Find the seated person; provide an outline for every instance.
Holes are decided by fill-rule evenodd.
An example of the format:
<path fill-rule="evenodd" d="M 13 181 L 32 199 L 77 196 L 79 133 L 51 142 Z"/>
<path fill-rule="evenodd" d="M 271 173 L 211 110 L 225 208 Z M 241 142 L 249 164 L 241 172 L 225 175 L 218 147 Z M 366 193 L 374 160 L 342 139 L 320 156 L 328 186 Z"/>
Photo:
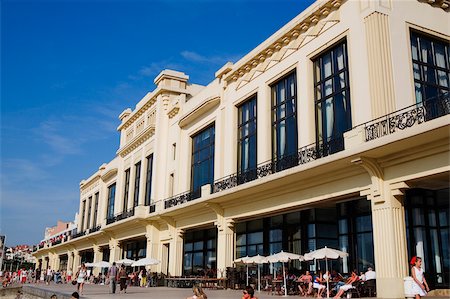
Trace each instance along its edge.
<path fill-rule="evenodd" d="M 365 272 L 365 277 L 366 281 L 369 280 L 376 279 L 376 274 L 375 270 L 374 272 L 372 267 L 368 267 L 368 269 L 366 273 Z"/>
<path fill-rule="evenodd" d="M 341 298 L 344 292 L 352 288 L 353 288 L 353 286 L 352 284 L 358 280 L 358 277 L 356 273 L 356 271 L 355 269 L 352 273 L 351 277 L 348 278 L 345 284 L 339 287 L 339 291 L 338 292 L 334 298 L 335 299 Z"/>
<path fill-rule="evenodd" d="M 323 279 L 322 271 L 319 271 L 318 275 L 315 278 L 313 284 L 313 288 L 318 289 L 317 298 L 321 298 L 322 296 L 322 294 L 326 287 L 323 284 L 325 281 L 324 277 Z"/>
<path fill-rule="evenodd" d="M 302 295 L 307 295 L 311 294 L 312 290 L 312 277 L 309 271 L 306 271 L 305 274 L 303 274 L 299 277 L 298 282 L 305 284 L 307 286 L 307 290 L 305 293 L 301 285 L 299 285 L 299 289 Z"/>

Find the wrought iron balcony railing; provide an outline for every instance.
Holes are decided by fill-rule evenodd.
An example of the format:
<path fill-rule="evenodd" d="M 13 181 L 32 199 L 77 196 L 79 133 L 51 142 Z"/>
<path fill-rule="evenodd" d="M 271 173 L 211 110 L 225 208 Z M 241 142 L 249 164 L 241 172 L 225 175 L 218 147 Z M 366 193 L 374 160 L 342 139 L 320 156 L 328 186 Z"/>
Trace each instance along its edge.
<path fill-rule="evenodd" d="M 191 201 L 200 197 L 201 195 L 201 189 L 199 189 L 192 191 L 188 191 L 174 196 L 167 199 L 166 199 L 164 203 L 165 209 L 185 203 Z"/>
<path fill-rule="evenodd" d="M 73 234 L 72 239 L 75 239 L 80 237 L 86 235 L 86 231 L 81 231 L 83 232 L 80 232 Z"/>
<path fill-rule="evenodd" d="M 108 225 L 121 220 L 134 216 L 134 208 L 130 208 L 132 209 L 127 210 L 115 215 L 112 217 L 106 219 L 106 224 Z"/>
<path fill-rule="evenodd" d="M 233 174 L 223 178 L 214 181 L 212 188 L 212 193 L 220 192 L 237 186 L 269 175 L 278 172 L 300 165 L 304 164 L 317 159 L 340 151 L 344 149 L 344 145 L 343 136 L 326 142 L 315 143 L 301 148 L 294 154 L 284 156 L 259 164 L 257 168 L 246 170 L 248 171 Z M 199 188 L 198 190 L 185 192 L 177 195 L 165 200 L 165 209 L 185 203 L 200 197 L 202 192 Z"/>
<path fill-rule="evenodd" d="M 450 98 L 448 92 L 437 97 L 431 98 L 419 103 L 407 107 L 381 117 L 363 124 L 365 129 L 365 138 L 366 142 L 394 133 L 397 131 L 406 129 L 430 120 L 444 116 L 450 113 Z"/>
<path fill-rule="evenodd" d="M 316 143 L 300 148 L 296 154 L 288 155 L 261 163 L 257 168 L 242 172 L 233 174 L 215 181 L 213 187 L 213 193 L 217 193 L 260 178 L 300 165 L 307 163 L 343 150 L 344 148 L 344 143 L 343 136 L 339 138 L 333 139 L 327 142 Z"/>
<path fill-rule="evenodd" d="M 99 231 L 101 229 L 101 225 L 98 225 L 98 226 L 91 228 L 90 227 L 89 233 L 93 233 Z"/>

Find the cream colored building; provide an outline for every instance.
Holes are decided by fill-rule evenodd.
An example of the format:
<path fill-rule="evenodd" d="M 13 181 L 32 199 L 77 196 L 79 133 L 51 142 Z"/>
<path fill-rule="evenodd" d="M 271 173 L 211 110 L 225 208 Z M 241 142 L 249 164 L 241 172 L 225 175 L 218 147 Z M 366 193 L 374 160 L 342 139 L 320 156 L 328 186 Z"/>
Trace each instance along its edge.
<path fill-rule="evenodd" d="M 83 261 L 117 260 L 126 257 L 135 259 L 147 256 L 162 260 L 152 270 L 175 276 L 203 274 L 199 269 L 221 278 L 236 257 L 258 254 L 269 255 L 282 249 L 302 254 L 323 246 L 334 247 L 349 252 L 349 258 L 331 263 L 332 267 L 344 273 L 373 266 L 377 274 L 377 296 L 383 298 L 403 298 L 403 278 L 409 274 L 408 260 L 413 255 L 423 256 L 428 280 L 433 287 L 448 288 L 450 267 L 449 240 L 449 71 L 449 1 L 355 1 L 327 0 L 317 1 L 236 63 L 228 63 L 215 73 L 216 79 L 205 87 L 190 83 L 188 74 L 164 69 L 154 81 L 156 88 L 141 99 L 134 109 L 126 109 L 119 116 L 120 144 L 115 158 L 80 183 L 80 203 L 77 234 L 68 241 L 38 250 L 34 255 L 43 265 L 57 268 L 63 258 L 73 270 Z M 313 268 L 311 264 L 292 263 L 291 270 Z"/>

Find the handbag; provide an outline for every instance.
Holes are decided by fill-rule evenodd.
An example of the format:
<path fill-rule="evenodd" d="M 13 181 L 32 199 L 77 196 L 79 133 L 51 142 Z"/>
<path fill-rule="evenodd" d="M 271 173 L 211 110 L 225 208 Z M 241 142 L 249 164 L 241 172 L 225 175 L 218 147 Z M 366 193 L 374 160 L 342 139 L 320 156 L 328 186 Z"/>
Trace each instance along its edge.
<path fill-rule="evenodd" d="M 72 285 L 76 285 L 77 283 L 77 281 L 75 280 L 73 280 L 71 281 Z"/>

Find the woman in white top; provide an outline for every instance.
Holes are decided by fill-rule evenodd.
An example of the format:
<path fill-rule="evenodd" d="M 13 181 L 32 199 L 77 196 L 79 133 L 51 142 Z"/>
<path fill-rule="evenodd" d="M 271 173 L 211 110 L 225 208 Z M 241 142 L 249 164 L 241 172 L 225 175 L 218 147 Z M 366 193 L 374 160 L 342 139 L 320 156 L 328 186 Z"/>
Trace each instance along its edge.
<path fill-rule="evenodd" d="M 82 263 L 81 267 L 77 274 L 77 288 L 78 292 L 82 295 L 83 293 L 83 289 L 85 281 L 85 280 L 87 277 L 87 271 L 86 267 L 84 263 Z"/>
<path fill-rule="evenodd" d="M 427 292 L 429 292 L 429 288 L 424 276 L 424 272 L 422 268 L 421 269 L 422 259 L 419 257 L 413 257 L 411 260 L 411 266 L 412 264 L 411 273 L 412 277 L 414 281 L 412 289 L 416 299 L 420 299 L 421 296 L 426 296 Z"/>

